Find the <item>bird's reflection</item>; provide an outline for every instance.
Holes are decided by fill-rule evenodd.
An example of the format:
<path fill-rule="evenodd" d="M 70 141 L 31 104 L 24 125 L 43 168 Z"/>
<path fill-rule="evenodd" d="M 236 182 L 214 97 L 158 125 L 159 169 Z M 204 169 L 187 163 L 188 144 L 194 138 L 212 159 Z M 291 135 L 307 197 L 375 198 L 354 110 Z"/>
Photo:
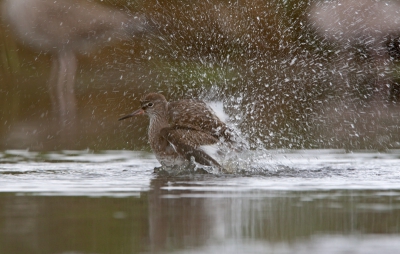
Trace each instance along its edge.
<path fill-rule="evenodd" d="M 177 248 L 184 246 L 199 246 L 204 244 L 210 237 L 208 233 L 213 224 L 213 216 L 211 216 L 203 198 L 185 198 L 183 194 L 191 194 L 186 190 L 180 190 L 168 191 L 169 186 L 179 185 L 179 181 L 191 180 L 184 178 L 157 177 L 151 181 L 151 190 L 148 195 L 149 211 L 149 238 L 151 251 L 155 252 L 167 249 L 170 246 Z M 172 238 L 174 242 L 170 242 Z"/>
<path fill-rule="evenodd" d="M 246 180 L 246 186 L 231 185 L 231 179 L 224 183 L 224 179 L 207 176 L 188 176 L 174 177 L 156 176 L 151 181 L 149 190 L 144 191 L 138 196 L 114 196 L 113 191 L 109 192 L 110 196 L 100 197 L 106 193 L 95 191 L 65 195 L 61 192 L 25 194 L 17 193 L 1 193 L 0 198 L 0 253 L 156 253 L 173 252 L 186 253 L 192 249 L 197 253 L 214 253 L 212 246 L 237 247 L 242 250 L 246 242 L 254 243 L 258 242 L 269 246 L 294 243 L 298 241 L 308 243 L 318 235 L 361 236 L 384 234 L 399 235 L 398 220 L 400 215 L 398 194 L 390 190 L 386 192 L 371 190 L 292 191 L 288 190 L 277 191 L 260 189 L 253 185 L 263 179 L 250 178 Z M 11 174 L 17 178 L 22 176 Z"/>
<path fill-rule="evenodd" d="M 61 122 L 62 126 L 75 121 L 77 112 L 76 99 L 74 93 L 74 84 L 77 67 L 77 54 L 89 52 L 110 42 L 129 39 L 136 35 L 144 33 L 148 28 L 148 24 L 144 15 L 127 13 L 87 0 L 4 0 L 3 5 L 3 15 L 6 21 L 21 43 L 41 52 L 48 52 L 52 55 L 51 74 L 49 80 L 49 90 L 54 111 Z"/>

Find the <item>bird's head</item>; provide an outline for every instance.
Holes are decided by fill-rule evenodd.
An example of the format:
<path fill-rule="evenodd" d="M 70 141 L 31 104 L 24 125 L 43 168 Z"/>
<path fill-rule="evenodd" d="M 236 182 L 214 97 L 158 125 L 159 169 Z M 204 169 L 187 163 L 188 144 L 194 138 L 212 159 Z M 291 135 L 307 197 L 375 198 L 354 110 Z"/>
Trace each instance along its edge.
<path fill-rule="evenodd" d="M 150 118 L 154 117 L 159 116 L 166 113 L 167 109 L 167 101 L 163 95 L 162 94 L 154 93 L 150 93 L 140 99 L 141 107 L 141 108 L 137 110 L 130 114 L 120 118 L 119 120 L 123 120 L 137 115 L 147 114 Z"/>

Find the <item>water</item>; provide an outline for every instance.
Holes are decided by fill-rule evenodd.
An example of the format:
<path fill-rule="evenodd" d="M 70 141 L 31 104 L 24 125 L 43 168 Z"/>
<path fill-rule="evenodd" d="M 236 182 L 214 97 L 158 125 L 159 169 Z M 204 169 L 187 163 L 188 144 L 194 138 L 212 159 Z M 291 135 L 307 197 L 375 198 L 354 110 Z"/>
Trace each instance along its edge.
<path fill-rule="evenodd" d="M 209 253 L 397 253 L 400 246 L 400 176 L 399 165 L 400 151 L 392 150 L 384 154 L 370 151 L 346 153 L 342 150 L 325 150 L 269 151 L 267 156 L 255 161 L 251 167 L 236 174 L 207 175 L 191 174 L 172 176 L 153 174 L 153 168 L 159 165 L 152 154 L 128 151 L 70 151 L 39 153 L 21 150 L 11 150 L 0 153 L 0 253 Z"/>
<path fill-rule="evenodd" d="M 312 20 L 317 11 L 312 8 L 317 1 L 200 1 L 189 4 L 185 1 L 108 1 L 96 0 L 99 4 L 129 11 L 145 13 L 157 24 L 157 33 L 113 44 L 109 47 L 80 56 L 75 88 L 78 105 L 77 126 L 68 126 L 68 132 L 61 129 L 58 122 L 51 119 L 51 102 L 48 90 L 50 55 L 30 49 L 28 40 L 20 42 L 6 22 L 0 26 L 0 92 L 0 120 L 0 182 L 0 254 L 37 253 L 61 254 L 104 253 L 368 253 L 399 253 L 400 195 L 399 151 L 346 153 L 342 150 L 324 150 L 270 151 L 264 157 L 254 153 L 251 162 L 241 163 L 229 174 L 155 174 L 152 169 L 159 165 L 153 155 L 141 152 L 119 151 L 92 152 L 84 150 L 40 153 L 23 150 L 3 150 L 25 148 L 44 151 L 66 149 L 143 149 L 147 146 L 147 119 L 133 119 L 127 122 L 117 122 L 118 118 L 139 106 L 138 99 L 145 93 L 162 91 L 170 101 L 189 97 L 223 101 L 231 123 L 244 133 L 252 148 L 301 148 L 391 149 L 400 147 L 399 86 L 398 59 L 388 59 L 386 46 L 368 45 L 360 37 L 328 39 L 320 23 Z M 365 32 L 380 42 L 387 32 L 366 27 Z M 341 24 L 351 23 L 345 12 Z M 396 53 L 395 41 L 387 41 L 393 44 L 392 53 Z"/>

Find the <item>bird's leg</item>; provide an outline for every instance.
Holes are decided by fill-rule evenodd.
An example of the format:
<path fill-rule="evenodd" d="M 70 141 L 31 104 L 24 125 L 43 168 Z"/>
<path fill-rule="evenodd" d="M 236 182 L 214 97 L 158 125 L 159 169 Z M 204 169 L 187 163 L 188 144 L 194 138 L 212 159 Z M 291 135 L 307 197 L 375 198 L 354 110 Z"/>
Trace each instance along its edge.
<path fill-rule="evenodd" d="M 200 149 L 193 146 L 189 144 L 176 133 L 174 128 L 169 127 L 165 127 L 160 131 L 160 135 L 165 139 L 175 146 L 176 151 L 188 160 L 189 162 L 193 160 L 198 163 L 202 165 L 215 167 L 221 172 L 225 169 L 214 159 L 209 155 Z"/>

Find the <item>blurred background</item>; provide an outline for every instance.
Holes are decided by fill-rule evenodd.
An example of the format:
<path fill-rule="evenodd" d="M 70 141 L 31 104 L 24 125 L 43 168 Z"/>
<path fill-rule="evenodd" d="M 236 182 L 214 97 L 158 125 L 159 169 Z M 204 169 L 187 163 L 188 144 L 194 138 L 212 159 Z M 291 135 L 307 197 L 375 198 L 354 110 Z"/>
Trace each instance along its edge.
<path fill-rule="evenodd" d="M 101 150 L 118 149 L 147 150 L 147 117 L 138 117 L 119 122 L 118 118 L 139 108 L 139 97 L 148 92 L 162 92 L 168 100 L 193 97 L 224 102 L 225 111 L 230 117 L 230 124 L 235 125 L 250 142 L 253 148 L 263 147 L 269 149 L 283 148 L 300 149 L 319 148 L 378 149 L 399 148 L 400 142 L 398 101 L 400 93 L 399 65 L 400 1 L 348 0 L 337 1 L 283 0 L 228 1 L 224 0 L 192 1 L 152 0 L 143 1 L 115 0 L 80 0 L 85 2 L 129 15 L 140 13 L 147 17 L 152 27 L 139 36 L 115 39 L 113 34 L 106 38 L 110 43 L 77 53 L 77 68 L 74 80 L 77 113 L 71 121 L 61 124 L 52 108 L 49 86 L 53 53 L 51 49 L 32 47 L 29 37 L 22 38 L 15 30 L 15 23 L 27 14 L 8 18 L 5 0 L 0 0 L 3 10 L 0 31 L 0 149 L 60 150 L 65 149 L 84 149 Z M 36 2 L 45 0 L 26 0 L 27 4 Z M 61 22 L 56 21 L 68 26 L 68 20 Z M 32 27 L 43 26 L 32 22 Z M 49 15 L 48 23 L 54 22 Z"/>

